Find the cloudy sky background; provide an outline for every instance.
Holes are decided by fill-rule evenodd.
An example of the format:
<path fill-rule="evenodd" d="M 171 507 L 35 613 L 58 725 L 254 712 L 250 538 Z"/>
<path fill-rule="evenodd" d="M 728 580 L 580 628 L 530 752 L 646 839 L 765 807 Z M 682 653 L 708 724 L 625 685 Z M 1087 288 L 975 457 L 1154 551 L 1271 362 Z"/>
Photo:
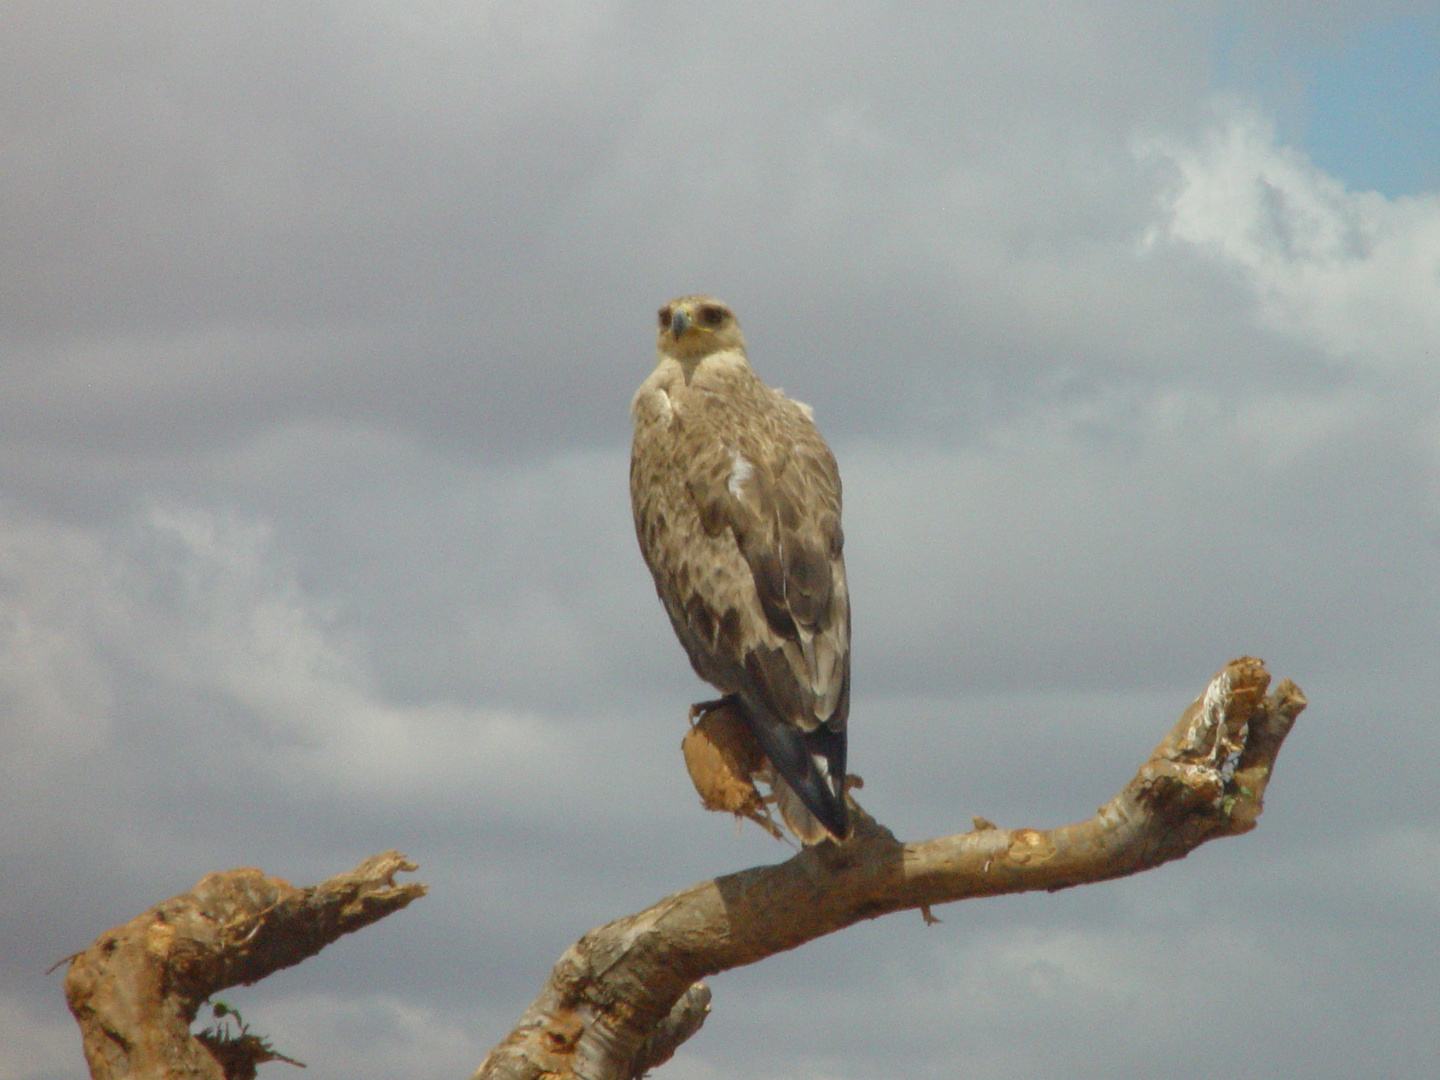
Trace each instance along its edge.
<path fill-rule="evenodd" d="M 626 490 L 630 395 L 651 366 L 653 310 L 675 294 L 708 290 L 737 308 L 761 376 L 811 404 L 842 465 L 855 624 L 852 759 L 869 810 L 905 838 L 960 831 L 974 815 L 1041 828 L 1085 817 L 1116 790 L 1215 669 L 1246 652 L 1299 683 L 1313 702 L 1287 748 L 1259 831 L 1128 882 L 942 908 L 942 926 L 894 915 L 714 981 L 714 1016 L 662 1075 L 679 1080 L 1256 1076 L 1429 1077 L 1440 1054 L 1440 810 L 1435 797 L 1440 630 L 1440 24 L 1430 3 L 712 4 L 415 0 L 211 5 L 156 3 L 12 3 L 0 8 L 0 1040 L 0 1080 L 75 1078 L 84 1066 L 52 963 L 210 871 L 245 865 L 308 884 L 392 846 L 417 859 L 431 896 L 297 969 L 226 997 L 316 1079 L 466 1076 L 516 1019 L 561 951 L 582 932 L 704 877 L 787 856 L 761 832 L 700 811 L 678 755 L 687 704 L 705 695 L 672 638 L 633 543 Z"/>

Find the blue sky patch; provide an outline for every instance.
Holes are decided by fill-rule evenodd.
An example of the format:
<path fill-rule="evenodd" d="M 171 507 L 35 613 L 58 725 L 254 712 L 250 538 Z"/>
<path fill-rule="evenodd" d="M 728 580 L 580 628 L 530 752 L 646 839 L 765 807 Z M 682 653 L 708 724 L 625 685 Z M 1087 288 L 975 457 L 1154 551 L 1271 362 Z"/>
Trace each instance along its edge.
<path fill-rule="evenodd" d="M 1400 20 L 1363 27 L 1342 41 L 1321 45 L 1312 41 L 1288 55 L 1263 49 L 1264 59 L 1256 56 L 1243 23 L 1226 25 L 1216 41 L 1217 80 L 1223 85 L 1258 95 L 1264 106 L 1275 114 L 1282 138 L 1303 148 L 1317 165 L 1355 190 L 1375 190 L 1392 197 L 1440 190 L 1440 17 Z"/>

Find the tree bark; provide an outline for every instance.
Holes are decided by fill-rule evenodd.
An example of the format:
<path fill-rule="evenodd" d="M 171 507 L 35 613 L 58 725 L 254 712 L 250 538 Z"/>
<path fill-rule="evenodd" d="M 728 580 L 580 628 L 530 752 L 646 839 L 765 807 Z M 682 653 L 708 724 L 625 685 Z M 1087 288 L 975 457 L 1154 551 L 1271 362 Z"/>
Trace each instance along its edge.
<path fill-rule="evenodd" d="M 253 983 L 278 970 L 300 963 L 343 935 L 359 929 L 403 907 L 427 892 L 423 883 L 394 884 L 394 875 L 417 868 L 396 851 L 370 857 L 354 870 L 305 889 L 249 868 L 207 875 L 194 889 L 162 903 L 103 935 L 86 950 L 72 958 L 65 982 L 66 999 L 81 1029 L 85 1055 L 93 1080 L 222 1080 L 255 1075 L 255 1064 L 281 1057 L 254 1036 L 228 1041 L 225 1054 L 197 1039 L 190 1030 L 200 1007 L 210 996 L 230 986 Z"/>
<path fill-rule="evenodd" d="M 652 1034 L 658 1030 L 695 1031 L 708 1011 L 707 975 L 758 961 L 868 918 L 919 907 L 928 919 L 930 906 L 969 898 L 1044 889 L 1052 891 L 1137 873 L 1182 857 L 1209 840 L 1254 829 L 1280 747 L 1306 702 L 1298 687 L 1286 680 L 1267 698 L 1269 676 L 1259 660 L 1243 657 L 1224 668 L 1176 723 L 1127 786 L 1087 821 L 1046 831 L 998 828 L 980 819 L 969 833 L 904 844 L 857 808 L 855 835 L 844 844 L 809 847 L 780 865 L 754 868 L 689 887 L 636 914 L 590 932 L 568 949 L 515 1029 L 487 1056 L 472 1080 L 631 1080 L 668 1058 L 679 1043 L 666 1041 L 660 1058 Z"/>

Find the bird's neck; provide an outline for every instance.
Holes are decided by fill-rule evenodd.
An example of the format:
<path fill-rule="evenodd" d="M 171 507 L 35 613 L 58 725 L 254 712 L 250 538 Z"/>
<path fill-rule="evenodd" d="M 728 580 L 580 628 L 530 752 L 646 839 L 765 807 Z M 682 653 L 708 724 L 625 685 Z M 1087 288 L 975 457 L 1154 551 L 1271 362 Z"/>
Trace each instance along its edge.
<path fill-rule="evenodd" d="M 661 367 L 671 366 L 676 376 L 687 386 L 704 383 L 714 379 L 732 378 L 738 375 L 749 376 L 750 370 L 745 353 L 739 349 L 727 349 L 700 355 L 672 355 L 662 356 Z"/>

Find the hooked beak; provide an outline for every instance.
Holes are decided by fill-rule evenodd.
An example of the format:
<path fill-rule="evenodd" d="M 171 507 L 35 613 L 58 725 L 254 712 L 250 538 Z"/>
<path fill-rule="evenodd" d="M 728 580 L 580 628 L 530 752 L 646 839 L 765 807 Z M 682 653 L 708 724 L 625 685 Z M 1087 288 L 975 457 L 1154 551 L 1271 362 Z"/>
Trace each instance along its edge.
<path fill-rule="evenodd" d="M 672 336 L 678 338 L 693 325 L 688 309 L 681 307 L 673 311 L 670 327 Z"/>

